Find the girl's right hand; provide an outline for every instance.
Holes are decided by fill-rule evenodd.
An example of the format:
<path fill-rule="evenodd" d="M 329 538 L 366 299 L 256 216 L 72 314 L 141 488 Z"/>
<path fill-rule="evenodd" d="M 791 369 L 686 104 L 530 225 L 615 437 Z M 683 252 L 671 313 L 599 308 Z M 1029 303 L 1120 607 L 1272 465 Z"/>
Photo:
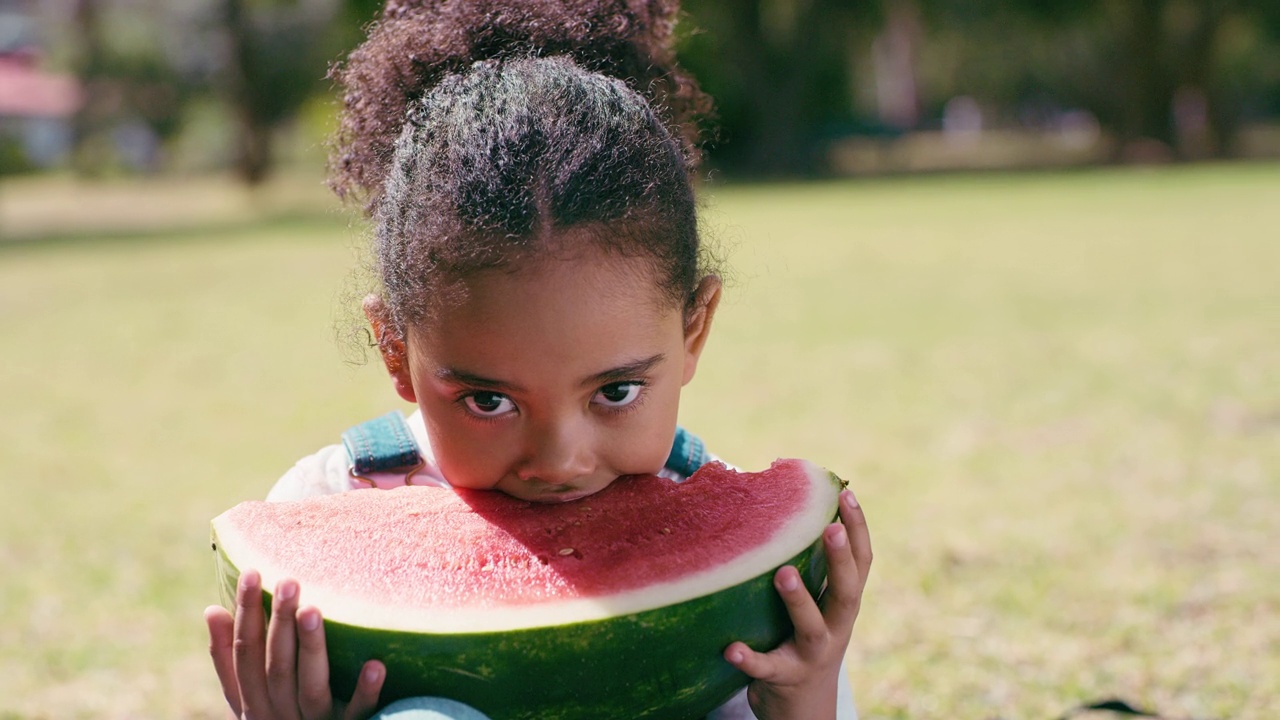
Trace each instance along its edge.
<path fill-rule="evenodd" d="M 370 660 L 363 667 L 350 704 L 335 700 L 330 693 L 328 660 L 320 611 L 313 607 L 298 608 L 299 585 L 292 579 L 281 580 L 273 596 L 271 617 L 268 625 L 263 607 L 259 573 L 247 569 L 239 578 L 236 615 L 219 606 L 211 606 L 204 611 L 210 638 L 210 653 L 225 697 L 234 716 L 246 720 L 364 720 L 375 710 L 385 675 L 385 668 L 380 661 Z"/>

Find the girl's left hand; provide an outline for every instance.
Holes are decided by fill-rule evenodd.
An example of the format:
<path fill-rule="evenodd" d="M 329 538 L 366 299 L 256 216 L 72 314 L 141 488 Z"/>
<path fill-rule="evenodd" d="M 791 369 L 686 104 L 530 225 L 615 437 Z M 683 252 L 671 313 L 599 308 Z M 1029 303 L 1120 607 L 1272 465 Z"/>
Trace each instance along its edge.
<path fill-rule="evenodd" d="M 282 580 L 275 589 L 269 622 L 264 608 L 260 573 L 246 568 L 238 580 L 236 614 L 216 605 L 204 612 L 210 639 L 210 654 L 232 717 L 243 720 L 359 720 L 373 715 L 385 676 L 385 667 L 375 659 L 364 664 L 350 704 L 331 697 L 330 676 L 323 621 L 316 607 L 299 608 L 299 586 L 293 579 Z"/>
<path fill-rule="evenodd" d="M 828 560 L 828 585 L 819 602 L 815 602 L 801 581 L 799 573 L 793 566 L 782 567 L 775 575 L 774 583 L 788 609 L 794 628 L 794 637 L 768 653 L 755 652 L 742 642 L 732 643 L 724 652 L 725 659 L 753 679 L 748 689 L 748 698 L 754 713 L 762 720 L 835 718 L 840 669 L 859 610 L 872 559 L 870 540 L 864 515 L 852 492 L 846 489 L 840 495 L 840 523 L 833 523 L 822 533 Z"/>

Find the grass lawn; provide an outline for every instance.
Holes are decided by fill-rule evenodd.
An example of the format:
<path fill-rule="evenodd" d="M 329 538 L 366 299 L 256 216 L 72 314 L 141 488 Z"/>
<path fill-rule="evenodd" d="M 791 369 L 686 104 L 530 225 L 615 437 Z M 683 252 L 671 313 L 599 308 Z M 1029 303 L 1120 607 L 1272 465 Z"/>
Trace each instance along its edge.
<path fill-rule="evenodd" d="M 747 467 L 783 455 L 810 457 L 852 479 L 872 524 L 877 560 L 850 654 L 855 692 L 865 718 L 1053 718 L 1081 701 L 1117 695 L 1175 717 L 1273 718 L 1280 691 L 1280 224 L 1280 166 L 1259 165 L 712 188 L 707 193 L 707 232 L 723 247 L 732 281 L 699 376 L 687 391 L 681 417 L 719 453 Z M 43 201 L 77 219 L 70 232 L 40 241 L 57 222 L 0 216 L 0 230 L 26 239 L 0 244 L 0 465 L 7 473 L 0 497 L 0 718 L 221 718 L 221 697 L 206 654 L 201 609 L 216 597 L 207 520 L 237 501 L 261 496 L 281 471 L 352 424 L 399 405 L 378 364 L 352 365 L 334 330 L 352 322 L 357 233 L 335 215 L 298 213 L 168 232 L 119 230 L 96 238 L 78 193 L 54 184 Z M 161 200 L 134 195 L 140 219 Z"/>

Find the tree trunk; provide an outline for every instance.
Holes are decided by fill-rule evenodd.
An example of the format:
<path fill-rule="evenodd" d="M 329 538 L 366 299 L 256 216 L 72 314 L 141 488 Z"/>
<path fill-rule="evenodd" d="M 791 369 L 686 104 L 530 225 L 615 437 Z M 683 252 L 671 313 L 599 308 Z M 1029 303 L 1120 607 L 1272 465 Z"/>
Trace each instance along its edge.
<path fill-rule="evenodd" d="M 749 116 L 745 135 L 736 141 L 747 145 L 739 149 L 747 171 L 756 175 L 782 175 L 797 171 L 795 164 L 799 151 L 796 139 L 799 107 L 795 94 L 798 88 L 788 81 L 788 65 L 795 60 L 778 49 L 766 32 L 762 4 L 769 0 L 752 0 L 729 14 L 733 23 L 730 32 L 737 62 L 747 78 Z"/>
<path fill-rule="evenodd" d="M 272 146 L 271 127 L 257 112 L 253 82 L 255 53 L 253 32 L 244 0 L 222 0 L 224 28 L 228 39 L 230 60 L 227 70 L 227 87 L 237 126 L 237 147 L 236 170 L 243 181 L 251 185 L 257 185 L 266 179 L 272 166 Z"/>
<path fill-rule="evenodd" d="M 1231 0 L 1205 0 L 1199 4 L 1196 21 L 1186 45 L 1186 50 L 1176 54 L 1175 72 L 1179 85 L 1179 99 L 1189 97 L 1195 101 L 1175 110 L 1175 124 L 1178 134 L 1180 156 L 1189 159 L 1228 156 L 1234 146 L 1238 132 L 1238 110 L 1234 105 L 1215 68 L 1220 30 L 1231 8 Z"/>
<path fill-rule="evenodd" d="M 884 26 L 872 44 L 878 117 L 885 125 L 902 130 L 914 129 L 919 122 L 920 112 L 916 66 L 923 33 L 917 0 L 888 0 Z"/>
<path fill-rule="evenodd" d="M 817 142 L 822 122 L 821 93 L 830 92 L 829 79 L 821 76 L 822 65 L 832 55 L 845 58 L 845 47 L 832 47 L 833 24 L 840 28 L 841 0 L 807 0 L 791 3 L 789 22 L 780 22 L 778 12 L 768 13 L 765 5 L 777 5 L 779 0 L 752 0 L 731 5 L 725 35 L 733 56 L 729 61 L 735 63 L 747 80 L 745 92 L 748 112 L 743 134 L 734 141 L 743 144 L 734 154 L 742 159 L 741 169 L 750 174 L 768 176 L 812 174 L 822 170 L 823 162 Z"/>
<path fill-rule="evenodd" d="M 103 135 L 106 108 L 107 80 L 105 76 L 105 45 L 100 21 L 99 0 L 76 0 L 74 8 L 74 29 L 78 51 L 75 61 L 76 74 L 83 89 L 82 101 L 72 120 L 72 162 L 77 172 L 83 175 L 91 175 L 102 171 L 109 160 L 109 148 Z"/>
<path fill-rule="evenodd" d="M 1172 119 L 1175 86 L 1165 62 L 1167 44 L 1163 25 L 1166 0 L 1133 0 L 1128 7 L 1129 13 L 1126 42 L 1129 71 L 1124 77 L 1123 96 L 1127 98 L 1121 115 L 1120 140 L 1121 152 L 1131 159 L 1156 159 L 1156 155 L 1167 155 L 1176 144 Z"/>

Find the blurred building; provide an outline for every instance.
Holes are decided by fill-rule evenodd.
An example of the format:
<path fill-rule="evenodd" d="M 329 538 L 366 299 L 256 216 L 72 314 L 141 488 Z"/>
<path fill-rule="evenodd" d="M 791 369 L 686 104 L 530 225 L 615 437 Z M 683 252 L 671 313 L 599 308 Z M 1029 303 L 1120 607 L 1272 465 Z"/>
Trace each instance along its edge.
<path fill-rule="evenodd" d="M 49 167 L 65 159 L 72 146 L 74 116 L 82 101 L 83 93 L 79 83 L 73 75 L 48 72 L 40 67 L 43 55 L 37 21 L 17 3 L 0 3 L 0 171 L 30 166 Z"/>

